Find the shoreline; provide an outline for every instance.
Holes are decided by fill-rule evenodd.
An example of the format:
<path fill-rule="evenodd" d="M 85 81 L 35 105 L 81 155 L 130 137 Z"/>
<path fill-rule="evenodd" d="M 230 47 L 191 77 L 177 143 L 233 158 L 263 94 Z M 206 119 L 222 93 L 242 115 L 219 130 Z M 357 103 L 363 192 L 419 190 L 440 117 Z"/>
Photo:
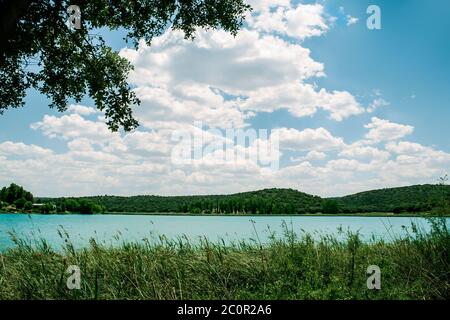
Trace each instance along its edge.
<path fill-rule="evenodd" d="M 405 214 L 383 213 L 369 213 L 335 214 L 291 214 L 271 215 L 263 214 L 259 215 L 245 214 L 195 214 L 185 213 L 163 212 L 159 213 L 151 212 L 153 213 L 137 212 L 112 212 L 88 214 L 78 213 L 55 213 L 47 214 L 36 212 L 28 213 L 30 212 L 0 212 L 0 215 L 4 214 L 27 215 L 41 215 L 52 216 L 75 215 L 98 216 L 109 216 L 107 215 L 116 216 L 168 216 L 191 217 L 340 217 L 385 217 L 394 218 L 399 217 L 408 218 L 426 218 L 443 217 L 450 218 L 450 215 L 420 214 Z"/>

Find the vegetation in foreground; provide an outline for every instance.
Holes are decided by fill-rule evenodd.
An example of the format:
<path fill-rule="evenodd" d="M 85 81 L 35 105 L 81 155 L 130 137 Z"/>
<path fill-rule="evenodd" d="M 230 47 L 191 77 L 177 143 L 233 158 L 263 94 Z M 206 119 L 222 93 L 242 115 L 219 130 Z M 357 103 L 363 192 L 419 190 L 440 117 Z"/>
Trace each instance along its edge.
<path fill-rule="evenodd" d="M 413 225 L 409 235 L 389 242 L 378 240 L 363 243 L 357 234 L 347 233 L 344 241 L 326 235 L 316 240 L 309 235 L 298 237 L 286 226 L 283 240 L 273 237 L 270 244 L 262 245 L 256 240 L 228 245 L 211 243 L 205 240 L 195 245 L 184 239 L 169 241 L 162 237 L 156 242 L 125 243 L 117 248 L 104 247 L 92 240 L 89 248 L 75 250 L 68 240 L 63 252 L 56 252 L 43 241 L 34 245 L 15 238 L 17 247 L 0 254 L 0 299 L 450 299 L 450 234 L 444 218 L 431 219 L 432 230 L 427 233 Z M 81 290 L 68 290 L 66 284 L 68 275 L 66 271 L 69 265 L 78 265 L 81 270 Z M 367 270 L 369 265 L 378 265 L 381 270 L 381 290 L 367 290 Z"/>

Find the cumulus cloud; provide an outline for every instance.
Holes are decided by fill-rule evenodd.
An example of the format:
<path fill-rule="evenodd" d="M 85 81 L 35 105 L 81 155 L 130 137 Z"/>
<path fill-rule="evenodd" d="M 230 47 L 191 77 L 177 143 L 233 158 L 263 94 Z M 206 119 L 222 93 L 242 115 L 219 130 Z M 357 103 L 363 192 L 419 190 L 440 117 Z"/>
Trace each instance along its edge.
<path fill-rule="evenodd" d="M 394 153 L 401 154 L 413 155 L 414 154 L 422 154 L 426 151 L 425 147 L 417 143 L 403 141 L 399 142 L 391 142 L 386 145 L 386 149 Z"/>
<path fill-rule="evenodd" d="M 67 112 L 71 113 L 75 113 L 77 114 L 86 116 L 91 115 L 98 113 L 99 112 L 95 109 L 94 108 L 81 105 L 77 105 L 71 104 L 73 105 L 69 105 L 67 109 Z"/>
<path fill-rule="evenodd" d="M 372 161 L 384 161 L 389 159 L 391 155 L 388 151 L 378 149 L 378 148 L 370 146 L 361 146 L 357 144 L 351 145 L 346 145 L 343 149 L 339 154 L 339 156 L 347 158 L 354 159 Z"/>
<path fill-rule="evenodd" d="M 365 135 L 365 138 L 372 142 L 376 142 L 395 140 L 402 138 L 410 134 L 415 130 L 413 126 L 394 123 L 387 120 L 380 119 L 376 117 L 372 117 L 371 122 L 364 127 L 371 130 Z"/>
<path fill-rule="evenodd" d="M 31 128 L 50 144 L 54 139 L 66 147 L 53 150 L 32 144 L 8 141 L 0 142 L 0 185 L 18 180 L 38 195 L 57 196 L 104 194 L 156 194 L 165 195 L 227 193 L 277 187 L 289 187 L 324 196 L 334 196 L 375 188 L 429 182 L 450 166 L 450 154 L 441 150 L 402 140 L 413 132 L 414 127 L 375 117 L 364 127 L 369 131 L 362 137 L 353 137 L 351 142 L 335 134 L 335 126 L 346 126 L 345 122 L 329 128 L 319 125 L 312 125 L 299 129 L 304 122 L 296 123 L 297 118 L 312 117 L 323 111 L 332 121 L 341 122 L 352 116 L 373 112 L 388 104 L 377 91 L 368 106 L 363 106 L 353 93 L 343 89 L 326 88 L 311 84 L 326 76 L 324 63 L 314 59 L 304 40 L 331 32 L 336 18 L 330 17 L 321 3 L 306 4 L 285 0 L 249 0 L 255 9 L 236 38 L 221 30 L 198 31 L 196 41 L 187 41 L 181 32 L 170 30 L 153 40 L 151 48 L 142 41 L 137 49 L 124 48 L 120 53 L 136 67 L 128 79 L 143 104 L 133 110 L 142 126 L 133 132 L 110 133 L 101 113 L 89 106 L 71 105 L 63 116 L 45 115 L 42 120 L 31 124 Z M 291 116 L 288 120 L 275 118 L 269 140 L 258 137 L 246 145 L 235 144 L 220 134 L 226 129 L 250 129 L 256 116 L 263 112 L 272 113 L 281 109 L 287 110 Z M 204 144 L 212 148 L 202 149 L 201 157 L 195 157 L 188 162 L 173 162 L 173 152 L 180 142 L 176 132 L 191 136 L 200 135 Z M 276 135 L 282 150 L 269 154 L 259 152 L 274 144 Z M 266 164 L 280 159 L 281 167 L 277 171 Z M 342 9 L 341 15 L 350 24 L 356 23 L 356 18 L 346 15 Z M 195 153 L 199 148 L 189 141 L 189 152 Z M 222 149 L 224 143 L 233 145 L 228 149 Z M 239 159 L 238 154 L 247 156 Z"/>
<path fill-rule="evenodd" d="M 286 2 L 274 8 L 264 3 L 257 7 L 256 13 L 250 16 L 247 20 L 248 25 L 253 29 L 266 32 L 273 32 L 301 40 L 315 36 L 319 36 L 327 32 L 329 28 L 325 14 L 324 7 L 320 4 L 302 4 L 300 3 L 295 5 Z"/>
<path fill-rule="evenodd" d="M 326 92 L 323 88 L 320 93 L 321 103 L 324 109 L 330 112 L 330 116 L 332 120 L 340 121 L 352 115 L 356 115 L 360 114 L 364 112 L 364 110 L 350 93 L 345 91 L 333 91 L 332 93 Z"/>
<path fill-rule="evenodd" d="M 34 157 L 39 157 L 49 155 L 53 153 L 53 151 L 49 149 L 44 148 L 32 144 L 30 145 L 19 142 L 7 141 L 0 143 L 0 155 L 8 156 L 13 155 L 17 156 Z"/>
<path fill-rule="evenodd" d="M 169 32 L 155 39 L 151 47 L 142 42 L 138 50 L 124 49 L 120 53 L 134 64 L 135 68 L 129 80 L 137 86 L 136 93 L 145 103 L 134 111 L 143 123 L 154 119 L 191 122 L 200 118 L 209 125 L 221 127 L 228 126 L 243 127 L 248 118 L 261 111 L 272 112 L 285 107 L 295 117 L 313 116 L 319 108 L 329 112 L 331 120 L 341 121 L 350 116 L 362 113 L 364 109 L 350 92 L 344 91 L 329 91 L 324 88 L 317 88 L 303 82 L 307 79 L 324 76 L 324 65 L 311 58 L 309 49 L 268 34 L 263 34 L 255 30 L 243 29 L 235 38 L 222 31 L 199 32 L 195 42 L 184 40 L 182 32 Z"/>
<path fill-rule="evenodd" d="M 40 129 L 43 133 L 43 134 L 52 138 L 59 138 L 67 140 L 72 138 L 83 137 L 90 138 L 95 140 L 108 138 L 114 134 L 109 131 L 105 123 L 87 120 L 78 114 L 72 114 L 68 115 L 65 115 L 61 117 L 45 115 L 42 121 L 31 124 L 30 127 L 35 130 Z"/>
<path fill-rule="evenodd" d="M 273 8 L 282 7 L 286 7 L 286 8 L 291 6 L 291 0 L 247 0 L 247 3 L 253 8 L 254 12 L 258 12 L 272 9 Z"/>
<path fill-rule="evenodd" d="M 239 106 L 244 110 L 271 112 L 276 110 L 285 108 L 294 116 L 298 117 L 313 116 L 319 108 L 330 112 L 330 118 L 337 121 L 341 121 L 349 116 L 363 113 L 364 110 L 351 94 L 345 91 L 337 91 L 329 92 L 324 89 L 316 90 L 311 84 L 298 84 L 293 83 L 286 85 L 276 86 L 268 88 L 261 88 L 248 94 L 248 99 L 239 102 Z"/>
<path fill-rule="evenodd" d="M 197 83 L 211 86 L 236 95 L 243 94 L 261 87 L 268 87 L 294 80 L 300 80 L 324 75 L 324 64 L 314 61 L 310 56 L 310 50 L 298 44 L 293 44 L 272 35 L 263 35 L 253 30 L 243 29 L 235 37 L 223 31 L 217 31 L 199 32 L 195 41 L 185 40 L 182 33 L 177 31 L 170 31 L 155 39 L 150 47 L 141 42 L 139 50 L 123 49 L 120 54 L 131 61 L 135 65 L 135 70 L 131 75 L 130 80 L 137 85 L 152 85 L 161 86 Z"/>
<path fill-rule="evenodd" d="M 313 161 L 317 161 L 326 159 L 327 156 L 326 153 L 314 150 L 310 150 L 305 156 L 296 158 L 295 157 L 291 157 L 290 160 L 292 162 L 296 162 L 300 161 L 302 162 Z"/>
<path fill-rule="evenodd" d="M 134 113 L 144 126 L 153 127 L 156 121 L 163 122 L 169 122 L 174 121 L 180 123 L 192 124 L 196 121 L 201 121 L 210 126 L 217 127 L 241 127 L 245 126 L 245 119 L 246 115 L 236 107 L 236 103 L 224 99 L 222 95 L 216 92 L 211 87 L 203 85 L 180 85 L 167 89 L 160 88 L 149 86 L 138 87 L 135 91 L 138 96 L 141 100 L 141 105 L 135 109 Z"/>
<path fill-rule="evenodd" d="M 302 131 L 286 128 L 282 128 L 273 130 L 278 134 L 281 148 L 284 149 L 299 151 L 308 151 L 312 150 L 319 151 L 333 150 L 338 149 L 344 146 L 344 142 L 342 138 L 334 137 L 329 131 L 324 128 L 313 129 L 309 128 Z"/>
<path fill-rule="evenodd" d="M 431 147 L 424 146 L 420 144 L 411 142 L 403 141 L 398 142 L 390 142 L 386 144 L 386 149 L 394 153 L 398 154 L 397 160 L 398 158 L 404 161 L 413 162 L 411 161 L 419 162 L 425 160 L 434 163 L 450 164 L 450 154 L 436 149 Z"/>
<path fill-rule="evenodd" d="M 176 194 L 227 193 L 273 187 L 289 187 L 324 196 L 333 196 L 375 188 L 427 182 L 440 175 L 450 164 L 450 154 L 446 152 L 412 142 L 388 140 L 384 146 L 366 145 L 363 140 L 350 144 L 324 128 L 307 128 L 300 130 L 293 128 L 280 128 L 272 130 L 272 135 L 277 133 L 282 153 L 271 156 L 282 157 L 284 152 L 296 163 L 285 164 L 278 170 L 271 170 L 256 161 L 257 143 L 269 143 L 259 139 L 245 146 L 234 144 L 229 151 L 253 156 L 228 161 L 224 149 L 213 149 L 187 163 L 174 163 L 171 154 L 178 141 L 172 139 L 173 128 L 183 129 L 192 134 L 201 134 L 205 141 L 225 141 L 220 136 L 199 127 L 174 122 L 163 123 L 156 129 L 142 129 L 129 133 L 104 134 L 101 129 L 96 135 L 93 129 L 105 126 L 101 120 L 89 121 L 78 115 L 53 117 L 47 116 L 34 127 L 36 131 L 51 139 L 59 139 L 67 144 L 67 150 L 58 153 L 38 146 L 7 141 L 0 144 L 0 183 L 19 181 L 40 195 L 60 196 L 98 194 Z M 61 128 L 61 122 L 69 129 L 66 133 Z M 80 123 L 90 127 L 83 132 Z M 294 157 L 302 152 L 304 156 Z"/>

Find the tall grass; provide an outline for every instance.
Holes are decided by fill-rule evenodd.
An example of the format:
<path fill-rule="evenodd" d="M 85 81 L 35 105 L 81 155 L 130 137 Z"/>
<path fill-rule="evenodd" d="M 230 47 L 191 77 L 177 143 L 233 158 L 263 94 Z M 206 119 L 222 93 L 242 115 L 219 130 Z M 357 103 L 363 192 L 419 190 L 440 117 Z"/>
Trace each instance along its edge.
<path fill-rule="evenodd" d="M 431 219 L 432 231 L 427 232 L 414 225 L 411 232 L 401 238 L 386 242 L 382 240 L 362 241 L 358 233 L 346 232 L 343 240 L 324 235 L 317 239 L 307 234 L 299 236 L 286 225 L 283 239 L 272 237 L 268 245 L 250 241 L 231 244 L 209 242 L 206 238 L 194 245 L 184 238 L 169 240 L 162 237 L 156 242 L 123 243 L 120 247 L 107 247 L 91 240 L 89 248 L 76 250 L 68 240 L 62 251 L 55 251 L 43 240 L 36 245 L 15 237 L 16 247 L 0 254 L 0 299 L 449 299 L 450 235 L 445 219 Z M 78 265 L 82 272 L 81 290 L 69 290 L 66 286 L 67 277 L 66 270 L 69 265 Z M 381 290 L 368 290 L 366 284 L 367 276 L 366 271 L 369 264 L 381 267 Z"/>

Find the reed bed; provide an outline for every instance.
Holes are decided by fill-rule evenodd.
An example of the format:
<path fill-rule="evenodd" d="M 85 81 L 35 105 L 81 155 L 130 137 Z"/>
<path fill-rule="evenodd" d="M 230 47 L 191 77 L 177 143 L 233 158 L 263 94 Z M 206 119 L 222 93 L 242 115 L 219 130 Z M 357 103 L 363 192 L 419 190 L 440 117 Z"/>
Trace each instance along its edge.
<path fill-rule="evenodd" d="M 307 234 L 298 235 L 286 226 L 282 239 L 273 236 L 269 244 L 261 244 L 257 239 L 233 243 L 218 242 L 214 243 L 204 239 L 194 244 L 186 238 L 171 240 L 161 237 L 156 241 L 143 240 L 137 243 L 125 243 L 115 247 L 102 245 L 92 239 L 88 247 L 76 251 L 67 234 L 60 233 L 67 241 L 62 250 L 54 250 L 44 239 L 34 243 L 15 237 L 15 247 L 0 254 L 0 299 L 265 299 L 449 299 L 450 285 L 450 241 L 449 230 L 445 219 L 430 219 L 431 231 L 426 232 L 414 224 L 407 235 L 387 241 L 377 239 L 362 241 L 358 233 L 344 232 L 344 238 L 323 235 L 318 238 Z M 381 290 L 368 290 L 367 285 L 367 268 L 372 264 L 381 268 Z M 68 265 L 78 265 L 81 271 L 81 289 L 71 290 L 66 287 Z"/>

